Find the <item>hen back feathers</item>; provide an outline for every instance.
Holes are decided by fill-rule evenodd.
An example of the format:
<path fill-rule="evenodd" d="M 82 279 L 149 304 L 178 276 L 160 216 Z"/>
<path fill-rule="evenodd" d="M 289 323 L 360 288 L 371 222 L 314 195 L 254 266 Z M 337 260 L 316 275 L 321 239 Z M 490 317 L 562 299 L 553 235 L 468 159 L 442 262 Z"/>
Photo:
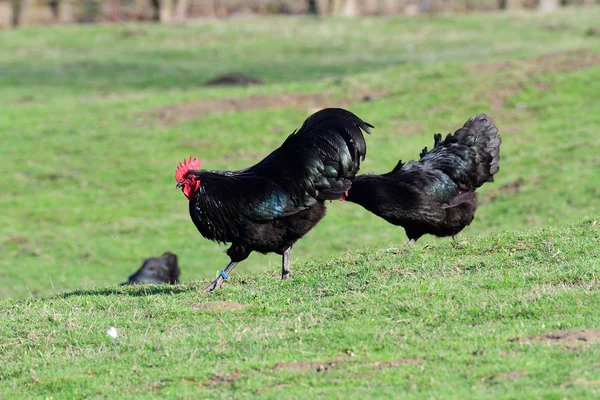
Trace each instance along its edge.
<path fill-rule="evenodd" d="M 434 147 L 429 151 L 426 146 L 422 151 L 419 160 L 404 163 L 400 160 L 392 171 L 381 175 L 359 175 L 354 181 L 347 200 L 361 205 L 370 211 L 394 224 L 404 226 L 411 238 L 417 238 L 425 233 L 431 233 L 439 236 L 454 235 L 471 222 L 477 205 L 474 191 L 486 182 L 493 182 L 494 176 L 499 170 L 499 151 L 501 140 L 496 127 L 485 114 L 479 114 L 469 120 L 453 134 L 448 134 L 444 140 L 441 134 L 434 135 Z"/>

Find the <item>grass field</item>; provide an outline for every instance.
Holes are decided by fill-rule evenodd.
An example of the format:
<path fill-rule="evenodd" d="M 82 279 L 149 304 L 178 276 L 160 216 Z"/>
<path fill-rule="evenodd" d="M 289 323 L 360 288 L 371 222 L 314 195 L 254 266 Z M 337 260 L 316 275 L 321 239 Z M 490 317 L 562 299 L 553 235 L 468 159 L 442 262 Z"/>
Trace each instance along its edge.
<path fill-rule="evenodd" d="M 600 329 L 589 329 L 567 339 L 527 338 L 531 335 L 576 328 L 600 327 L 599 261 L 600 221 L 589 219 L 573 225 L 526 232 L 514 231 L 457 242 L 441 241 L 422 249 L 385 248 L 350 252 L 338 257 L 306 262 L 295 269 L 294 279 L 283 282 L 270 272 L 237 278 L 223 290 L 208 296 L 200 292 L 201 284 L 190 283 L 173 287 L 116 287 L 72 292 L 48 298 L 4 302 L 0 316 L 1 392 L 16 398 L 42 397 L 65 398 L 103 397 L 244 398 L 260 395 L 267 398 L 496 398 L 595 399 L 600 395 L 600 345 Z M 104 333 L 113 325 L 119 335 L 115 340 Z"/>
<path fill-rule="evenodd" d="M 484 14 L 406 18 L 325 19 L 265 18 L 210 21 L 175 27 L 148 25 L 77 26 L 0 31 L 0 165 L 7 178 L 0 181 L 0 297 L 2 304 L 0 355 L 0 393 L 28 396 L 79 397 L 118 393 L 181 396 L 294 398 L 305 392 L 324 397 L 435 397 L 515 398 L 519 392 L 534 398 L 596 398 L 600 389 L 599 346 L 530 344 L 507 340 L 559 329 L 600 327 L 598 286 L 600 167 L 600 37 L 593 28 L 600 18 L 600 7 L 549 14 Z M 236 169 L 255 163 L 275 148 L 311 113 L 325 106 L 345 106 L 375 126 L 362 172 L 387 172 L 400 159 L 416 158 L 423 146 L 431 146 L 433 132 L 451 132 L 473 114 L 487 112 L 502 133 L 501 168 L 495 183 L 483 185 L 476 220 L 454 242 L 425 238 L 405 253 L 405 233 L 352 204 L 330 203 L 327 217 L 294 247 L 291 282 L 278 283 L 279 256 L 255 254 L 239 266 L 224 290 L 210 298 L 196 290 L 229 261 L 221 246 L 203 239 L 190 221 L 184 196 L 174 189 L 174 167 L 183 156 L 196 155 L 207 169 Z M 115 288 L 148 257 L 169 250 L 178 254 L 184 285 L 170 288 Z M 266 85 L 229 88 L 203 86 L 204 81 L 231 70 L 263 79 Z M 114 341 L 104 333 L 112 325 L 122 334 Z"/>

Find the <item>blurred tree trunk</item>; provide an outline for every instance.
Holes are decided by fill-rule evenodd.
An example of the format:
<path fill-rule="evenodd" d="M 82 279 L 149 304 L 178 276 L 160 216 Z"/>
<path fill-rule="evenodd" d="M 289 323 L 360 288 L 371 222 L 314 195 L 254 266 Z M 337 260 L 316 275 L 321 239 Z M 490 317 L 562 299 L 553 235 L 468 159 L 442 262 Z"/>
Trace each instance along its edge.
<path fill-rule="evenodd" d="M 58 20 L 63 23 L 68 23 L 74 21 L 73 2 L 72 0 L 60 0 L 58 8 Z"/>
<path fill-rule="evenodd" d="M 146 14 L 148 4 L 152 4 L 145 0 L 134 0 L 134 4 L 133 8 L 135 13 L 135 18 L 138 19 L 144 19 L 144 18 Z"/>
<path fill-rule="evenodd" d="M 386 13 L 393 14 L 397 13 L 402 12 L 403 8 L 402 7 L 404 4 L 395 0 L 385 0 L 384 5 L 384 12 Z"/>
<path fill-rule="evenodd" d="M 114 21 L 120 21 L 121 19 L 121 13 L 120 0 L 111 0 L 110 6 L 110 10 L 111 18 Z"/>
<path fill-rule="evenodd" d="M 160 0 L 150 0 L 152 8 L 153 9 L 152 20 L 156 21 L 160 21 Z"/>
<path fill-rule="evenodd" d="M 318 10 L 317 1 L 315 0 L 308 0 L 307 3 L 308 8 L 307 11 L 308 14 L 317 15 L 318 15 L 319 11 Z"/>
<path fill-rule="evenodd" d="M 31 9 L 38 5 L 35 4 L 35 0 L 12 0 L 12 8 L 11 25 L 14 27 L 26 25 L 30 22 L 29 20 L 31 16 Z"/>
<path fill-rule="evenodd" d="M 22 0 L 11 0 L 11 25 L 14 29 L 20 25 L 22 12 L 23 2 Z"/>
<path fill-rule="evenodd" d="M 207 0 L 208 5 L 207 9 L 208 11 L 208 15 L 209 15 L 213 17 L 217 16 L 217 8 L 218 8 L 217 4 L 215 0 Z"/>
<path fill-rule="evenodd" d="M 329 8 L 330 14 L 335 15 L 341 15 L 343 8 L 344 4 L 344 0 L 330 0 L 330 4 Z"/>
<path fill-rule="evenodd" d="M 554 10 L 559 7 L 558 6 L 559 0 L 539 0 L 538 9 L 542 11 L 550 11 Z"/>
<path fill-rule="evenodd" d="M 85 23 L 91 23 L 95 22 L 97 18 L 100 11 L 99 8 L 102 5 L 94 0 L 82 0 L 83 12 L 82 16 L 81 21 Z"/>
<path fill-rule="evenodd" d="M 158 4 L 158 13 L 160 22 L 165 23 L 175 22 L 176 23 L 181 23 L 185 21 L 187 16 L 187 12 L 189 8 L 189 0 L 177 0 L 176 2 L 173 0 L 152 0 L 152 4 L 156 14 L 156 7 Z"/>
<path fill-rule="evenodd" d="M 520 0 L 500 0 L 499 3 L 499 8 L 504 9 L 517 9 L 522 8 L 522 1 Z"/>
<path fill-rule="evenodd" d="M 358 15 L 358 6 L 356 0 L 345 0 L 344 5 L 342 11 L 342 15 L 348 17 L 353 17 Z"/>
<path fill-rule="evenodd" d="M 164 23 L 168 23 L 172 21 L 173 0 L 161 0 L 160 3 L 160 22 Z"/>
<path fill-rule="evenodd" d="M 387 12 L 388 5 L 386 0 L 376 0 L 376 13 L 381 15 L 381 14 L 385 15 Z"/>
<path fill-rule="evenodd" d="M 59 0 L 48 0 L 48 6 L 50 7 L 52 14 L 55 19 L 58 19 L 59 17 L 59 10 L 60 4 Z"/>
<path fill-rule="evenodd" d="M 379 1 L 377 0 L 365 0 L 363 3 L 362 14 L 377 14 L 379 11 Z"/>
<path fill-rule="evenodd" d="M 425 13 L 429 12 L 431 8 L 431 4 L 430 0 L 420 0 L 420 11 Z"/>
<path fill-rule="evenodd" d="M 324 14 L 327 13 L 331 15 L 342 16 L 354 16 L 358 15 L 358 4 L 356 0 L 329 0 L 326 5 L 325 9 L 320 12 Z"/>
<path fill-rule="evenodd" d="M 189 7 L 189 0 L 177 0 L 177 5 L 176 3 L 174 18 L 174 22 L 181 23 L 183 23 L 186 19 L 187 15 L 187 11 Z"/>

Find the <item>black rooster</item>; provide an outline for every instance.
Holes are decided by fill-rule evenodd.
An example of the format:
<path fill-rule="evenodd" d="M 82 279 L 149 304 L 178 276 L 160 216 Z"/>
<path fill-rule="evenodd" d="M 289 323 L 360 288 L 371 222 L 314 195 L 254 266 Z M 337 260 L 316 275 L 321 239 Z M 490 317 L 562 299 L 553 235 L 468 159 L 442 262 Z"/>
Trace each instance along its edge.
<path fill-rule="evenodd" d="M 430 152 L 425 146 L 418 161 L 410 161 L 404 165 L 401 160 L 392 171 L 381 175 L 362 175 L 355 178 L 346 200 L 359 204 L 369 211 L 393 224 L 403 226 L 411 244 L 425 234 L 431 234 L 441 237 L 455 235 L 472 222 L 477 206 L 475 190 L 486 182 L 494 182 L 494 176 L 499 170 L 499 151 L 501 140 L 496 127 L 485 114 L 479 114 L 469 120 L 453 134 L 449 134 L 443 141 L 441 133 L 434 136 L 434 147 Z"/>
<path fill-rule="evenodd" d="M 366 145 L 362 131 L 369 133 L 372 126 L 345 109 L 329 108 L 317 112 L 308 118 L 297 132 L 292 133 L 281 146 L 256 165 L 236 172 L 200 170 L 201 160 L 191 158 L 179 164 L 176 173 L 177 184 L 189 200 L 189 209 L 192 220 L 201 234 L 208 239 L 223 243 L 230 242 L 232 246 L 226 251 L 231 260 L 228 265 L 206 290 L 211 291 L 220 287 L 236 264 L 246 259 L 253 250 L 263 253 L 273 252 L 282 255 L 282 279 L 289 278 L 291 246 L 322 219 L 326 210 L 324 201 L 341 199 L 348 191 L 366 153 Z"/>
<path fill-rule="evenodd" d="M 153 257 L 146 259 L 138 271 L 129 277 L 127 282 L 122 283 L 122 285 L 133 284 L 177 284 L 179 281 L 180 270 L 178 267 L 178 263 L 177 256 L 170 252 L 166 252 L 160 257 Z"/>

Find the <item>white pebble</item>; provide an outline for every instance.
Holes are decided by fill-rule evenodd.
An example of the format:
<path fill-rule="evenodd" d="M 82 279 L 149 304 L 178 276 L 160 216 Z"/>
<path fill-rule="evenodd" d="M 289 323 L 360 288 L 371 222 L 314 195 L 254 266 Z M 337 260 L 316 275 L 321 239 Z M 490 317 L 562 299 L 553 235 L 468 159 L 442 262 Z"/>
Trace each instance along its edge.
<path fill-rule="evenodd" d="M 106 334 L 112 338 L 117 338 L 118 336 L 118 335 L 117 331 L 115 327 L 110 327 L 106 332 Z"/>

